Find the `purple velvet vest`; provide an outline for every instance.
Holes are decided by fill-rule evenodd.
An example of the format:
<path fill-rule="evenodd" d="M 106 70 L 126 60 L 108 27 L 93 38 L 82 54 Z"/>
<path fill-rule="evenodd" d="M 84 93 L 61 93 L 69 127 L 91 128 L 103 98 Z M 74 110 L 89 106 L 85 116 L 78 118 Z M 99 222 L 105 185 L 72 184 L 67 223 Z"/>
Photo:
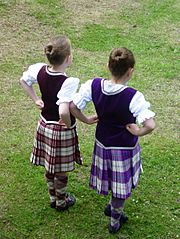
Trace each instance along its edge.
<path fill-rule="evenodd" d="M 133 147 L 137 144 L 138 137 L 134 136 L 127 131 L 125 127 L 127 123 L 135 123 L 136 118 L 132 116 L 134 115 L 129 111 L 129 106 L 132 99 L 136 92 L 134 89 L 129 87 L 120 92 L 113 94 L 105 94 L 102 92 L 101 83 L 103 79 L 99 78 L 94 78 L 92 85 L 92 98 L 99 120 L 96 129 L 96 139 L 100 142 L 107 147 Z"/>
<path fill-rule="evenodd" d="M 43 66 L 40 70 L 37 76 L 37 79 L 39 86 L 41 94 L 41 97 L 44 103 L 44 108 L 43 108 L 41 113 L 44 118 L 48 121 L 59 121 L 59 117 L 58 106 L 56 103 L 58 99 L 57 96 L 58 93 L 62 86 L 62 85 L 64 82 L 68 77 L 64 75 L 51 75 L 46 72 L 46 66 Z M 72 126 L 75 122 L 75 119 L 71 114 L 71 120 Z"/>

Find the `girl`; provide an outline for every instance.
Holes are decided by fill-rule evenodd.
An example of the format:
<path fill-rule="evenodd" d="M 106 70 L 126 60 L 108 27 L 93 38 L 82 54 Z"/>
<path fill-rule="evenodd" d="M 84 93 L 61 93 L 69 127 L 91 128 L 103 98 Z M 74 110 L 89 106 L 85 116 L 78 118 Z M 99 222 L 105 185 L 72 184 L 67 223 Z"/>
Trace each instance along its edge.
<path fill-rule="evenodd" d="M 112 77 L 109 80 L 100 78 L 96 78 L 88 81 L 82 85 L 79 92 L 74 99 L 70 107 L 74 116 L 86 123 L 88 120 L 84 114 L 80 111 L 84 109 L 88 101 L 93 101 L 98 117 L 98 123 L 96 129 L 96 134 L 90 178 L 90 186 L 100 194 L 107 195 L 109 189 L 113 193 L 109 203 L 104 211 L 105 215 L 110 216 L 109 232 L 114 233 L 118 231 L 123 223 L 128 220 L 127 216 L 123 214 L 124 202 L 131 194 L 133 188 L 137 186 L 139 179 L 141 170 L 140 147 L 138 141 L 138 136 L 142 136 L 151 132 L 156 127 L 153 118 L 155 114 L 149 110 L 150 105 L 149 102 L 145 101 L 143 94 L 134 89 L 127 86 L 128 81 L 131 79 L 135 63 L 135 60 L 132 52 L 125 48 L 116 48 L 110 53 L 108 67 Z M 135 123 L 137 119 L 138 124 L 143 124 L 143 127 L 138 127 Z"/>
<path fill-rule="evenodd" d="M 41 111 L 40 117 L 37 128 L 37 131 L 30 160 L 35 165 L 40 165 L 45 167 L 45 175 L 50 197 L 50 206 L 60 211 L 66 209 L 70 206 L 74 205 L 75 201 L 75 197 L 67 193 L 66 189 L 68 180 L 67 172 L 74 170 L 74 164 L 75 160 L 78 164 L 82 164 L 82 161 L 78 145 L 78 139 L 76 129 L 75 118 L 69 113 L 69 102 L 72 101 L 72 98 L 78 87 L 79 82 L 78 78 L 68 77 L 65 72 L 66 68 L 71 65 L 72 61 L 71 44 L 69 39 L 65 36 L 61 36 L 53 39 L 48 43 L 44 50 L 50 65 L 39 63 L 29 66 L 28 70 L 24 72 L 20 80 L 21 85 L 37 106 Z M 38 83 L 41 94 L 41 100 L 36 94 L 32 86 L 33 83 Z M 64 120 L 69 128 L 65 127 Z"/>

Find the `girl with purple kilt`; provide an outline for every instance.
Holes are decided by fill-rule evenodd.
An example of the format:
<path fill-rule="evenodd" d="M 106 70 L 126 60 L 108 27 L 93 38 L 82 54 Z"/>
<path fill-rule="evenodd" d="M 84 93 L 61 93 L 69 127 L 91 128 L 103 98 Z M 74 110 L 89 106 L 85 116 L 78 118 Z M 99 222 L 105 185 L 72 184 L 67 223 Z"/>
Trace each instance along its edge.
<path fill-rule="evenodd" d="M 87 102 L 93 101 L 98 118 L 96 130 L 94 149 L 92 159 L 92 164 L 90 178 L 90 187 L 96 190 L 98 194 L 107 195 L 110 189 L 112 193 L 110 201 L 104 211 L 105 215 L 110 216 L 109 232 L 114 233 L 118 231 L 123 223 L 127 221 L 128 217 L 123 212 L 124 204 L 126 199 L 131 195 L 132 189 L 136 187 L 140 178 L 141 168 L 140 147 L 138 141 L 138 136 L 142 136 L 151 132 L 156 127 L 153 118 L 155 114 L 149 109 L 150 105 L 145 99 L 142 93 L 126 85 L 131 78 L 134 70 L 135 60 L 132 52 L 125 48 L 117 48 L 112 50 L 109 57 L 108 67 L 112 77 L 109 80 L 101 78 L 97 78 L 90 80 L 83 84 L 71 103 L 70 108 L 73 115 L 80 120 L 87 123 L 89 119 L 81 112 L 85 107 Z M 136 124 L 137 121 L 141 127 Z"/>
<path fill-rule="evenodd" d="M 45 48 L 45 53 L 50 64 L 50 65 L 43 63 L 38 63 L 30 66 L 23 74 L 20 80 L 21 85 L 34 102 L 41 111 L 40 118 L 38 123 L 36 136 L 34 142 L 33 149 L 30 160 L 35 165 L 39 165 L 45 167 L 45 176 L 47 183 L 50 199 L 50 206 L 60 211 L 66 209 L 70 206 L 74 205 L 75 201 L 75 197 L 67 193 L 68 172 L 74 170 L 75 162 L 82 164 L 78 143 L 78 139 L 76 131 L 76 124 L 74 116 L 71 115 L 69 111 L 69 104 L 78 87 L 79 82 L 79 78 L 68 77 L 65 72 L 66 68 L 71 65 L 72 61 L 71 44 L 69 39 L 65 36 L 61 36 L 53 39 L 49 42 Z M 36 94 L 32 86 L 34 83 L 38 83 L 41 94 L 41 100 Z M 68 127 L 64 123 L 65 121 Z"/>

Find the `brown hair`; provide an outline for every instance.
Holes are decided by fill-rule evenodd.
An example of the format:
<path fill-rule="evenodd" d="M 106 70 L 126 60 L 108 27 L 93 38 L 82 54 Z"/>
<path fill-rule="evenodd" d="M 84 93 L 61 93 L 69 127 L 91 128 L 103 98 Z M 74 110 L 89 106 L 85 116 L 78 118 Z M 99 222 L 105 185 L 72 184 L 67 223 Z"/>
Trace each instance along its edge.
<path fill-rule="evenodd" d="M 109 58 L 109 63 L 108 65 L 109 69 L 113 76 L 117 77 L 121 77 L 126 73 L 129 68 L 133 68 L 135 64 L 135 61 L 134 56 L 132 52 L 126 48 L 122 47 L 124 48 L 116 48 L 111 51 Z"/>
<path fill-rule="evenodd" d="M 64 61 L 67 56 L 71 54 L 71 43 L 67 36 L 59 36 L 54 38 L 47 44 L 47 45 L 44 50 L 48 60 L 50 64 L 55 65 L 61 65 Z"/>

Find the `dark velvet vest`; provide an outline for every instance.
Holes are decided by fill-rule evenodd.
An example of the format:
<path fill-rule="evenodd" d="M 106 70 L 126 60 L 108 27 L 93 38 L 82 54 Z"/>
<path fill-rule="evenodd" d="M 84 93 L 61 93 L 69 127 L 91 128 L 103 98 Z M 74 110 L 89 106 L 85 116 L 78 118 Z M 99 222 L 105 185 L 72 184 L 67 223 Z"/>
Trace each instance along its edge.
<path fill-rule="evenodd" d="M 52 74 L 48 74 L 46 70 L 46 67 L 48 66 L 43 66 L 40 70 L 37 76 L 37 80 L 38 82 L 41 94 L 41 97 L 44 103 L 44 108 L 43 108 L 41 113 L 44 118 L 48 121 L 59 121 L 59 116 L 58 105 L 56 104 L 57 100 L 58 100 L 57 95 L 62 86 L 62 85 L 64 82 L 68 77 L 64 75 Z M 75 119 L 71 114 L 71 119 L 72 125 L 75 123 Z"/>
<path fill-rule="evenodd" d="M 121 92 L 117 91 L 117 92 L 113 94 L 103 93 L 101 85 L 103 86 L 104 80 L 100 78 L 95 78 L 92 83 L 92 98 L 99 120 L 96 130 L 96 139 L 106 147 L 133 147 L 137 144 L 138 137 L 134 136 L 127 131 L 125 127 L 127 123 L 135 123 L 136 119 L 133 115 L 129 110 L 129 106 L 132 99 L 136 92 L 136 90 L 132 88 L 128 87 Z"/>

